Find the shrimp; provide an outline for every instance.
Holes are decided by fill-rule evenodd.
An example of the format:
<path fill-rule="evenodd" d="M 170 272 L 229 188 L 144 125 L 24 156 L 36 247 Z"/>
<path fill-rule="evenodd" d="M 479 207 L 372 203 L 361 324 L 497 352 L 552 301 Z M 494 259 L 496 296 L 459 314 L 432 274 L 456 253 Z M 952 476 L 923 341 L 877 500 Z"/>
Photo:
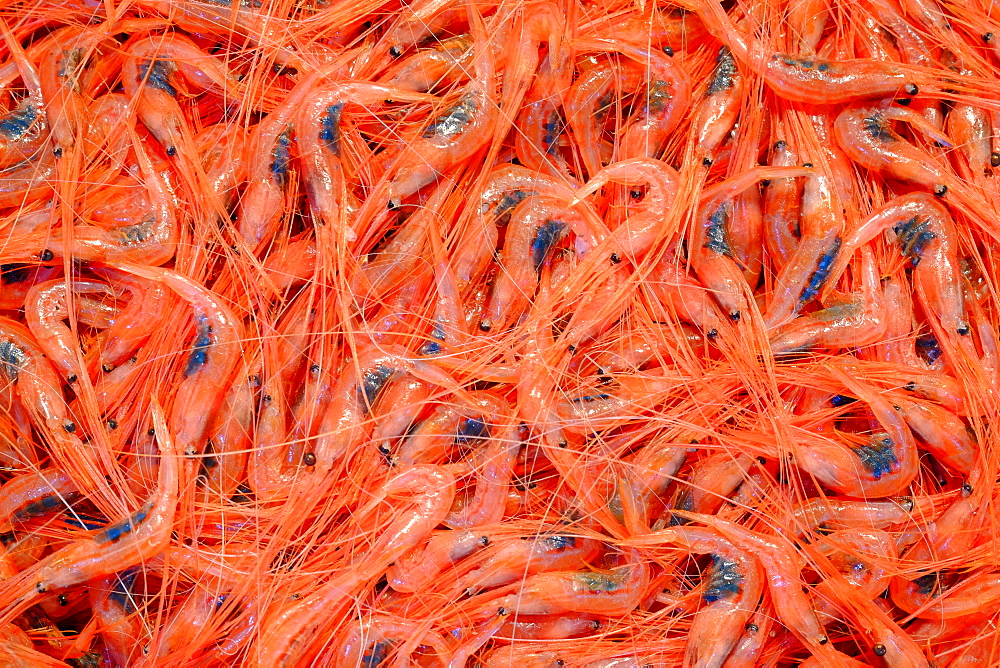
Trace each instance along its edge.
<path fill-rule="evenodd" d="M 871 251 L 866 249 L 863 255 L 861 271 L 861 290 L 850 299 L 804 315 L 772 330 L 769 334 L 769 341 L 772 352 L 777 355 L 807 349 L 814 346 L 833 348 L 858 347 L 874 343 L 884 337 L 887 326 L 885 313 L 886 305 Z"/>
<path fill-rule="evenodd" d="M 648 252 L 658 238 L 665 234 L 663 224 L 677 194 L 679 177 L 675 170 L 663 162 L 649 158 L 633 158 L 612 164 L 596 173 L 576 194 L 573 205 L 611 181 L 634 186 L 642 185 L 646 187 L 641 209 L 626 220 L 610 234 L 613 247 L 611 261 L 616 262 L 615 257 L 621 258 L 621 254 L 635 262 Z"/>
<path fill-rule="evenodd" d="M 32 519 L 67 507 L 81 495 L 72 480 L 64 473 L 52 468 L 47 468 L 36 472 L 22 474 L 8 480 L 0 488 L 0 533 L 8 533 L 13 531 L 15 525 L 19 525 Z"/>
<path fill-rule="evenodd" d="M 474 532 L 469 530 L 446 530 L 434 532 L 422 547 L 418 546 L 404 555 L 387 569 L 387 576 L 390 587 L 399 592 L 418 592 L 423 590 L 445 570 L 490 544 L 491 539 L 485 531 Z"/>
<path fill-rule="evenodd" d="M 591 178 L 595 177 L 602 165 L 600 153 L 600 129 L 608 104 L 607 97 L 612 89 L 629 90 L 646 87 L 641 113 L 627 123 L 620 139 L 618 160 L 646 157 L 654 158 L 659 156 L 665 139 L 677 125 L 690 104 L 691 86 L 689 75 L 670 58 L 658 51 L 619 40 L 581 39 L 573 43 L 577 50 L 620 53 L 639 65 L 629 64 L 620 75 L 610 66 L 596 67 L 576 81 L 567 96 L 565 106 L 568 122 L 581 149 L 583 162 Z"/>
<path fill-rule="evenodd" d="M 118 498 L 108 488 L 104 473 L 113 470 L 114 465 L 106 449 L 83 444 L 76 433 L 78 428 L 67 407 L 62 394 L 60 382 L 51 364 L 38 348 L 27 329 L 14 321 L 0 318 L 0 369 L 9 381 L 16 386 L 17 393 L 33 423 L 49 443 L 51 455 L 56 466 L 68 474 L 83 493 L 96 493 L 108 499 Z"/>
<path fill-rule="evenodd" d="M 409 139 L 400 154 L 393 159 L 388 169 L 387 204 L 390 209 L 398 208 L 404 199 L 433 182 L 452 167 L 468 159 L 483 147 L 495 131 L 488 130 L 500 122 L 494 80 L 495 68 L 481 16 L 469 16 L 475 42 L 474 53 L 475 76 L 464 88 L 458 100 L 424 128 L 420 136 Z M 375 196 L 371 195 L 368 200 L 374 202 Z"/>
<path fill-rule="evenodd" d="M 77 540 L 57 550 L 18 577 L 17 586 L 10 586 L 2 599 L 3 605 L 8 611 L 15 602 L 20 606 L 51 590 L 73 586 L 136 565 L 162 551 L 169 543 L 178 496 L 179 480 L 178 455 L 161 409 L 154 403 L 152 413 L 161 455 L 161 462 L 156 491 L 152 498 L 135 512 L 125 518 L 98 531 L 88 538 Z"/>
<path fill-rule="evenodd" d="M 386 100 L 423 101 L 434 98 L 375 84 L 351 83 L 333 83 L 310 92 L 293 122 L 300 158 L 303 163 L 305 181 L 314 215 L 331 230 L 340 230 L 345 221 L 342 217 L 344 178 L 341 156 L 341 118 L 348 103 L 367 105 L 381 103 Z M 347 241 L 354 241 L 358 236 L 349 223 L 343 232 Z"/>
<path fill-rule="evenodd" d="M 484 604 L 492 611 L 497 603 L 505 610 L 512 610 L 519 615 L 578 613 L 612 616 L 619 616 L 627 614 L 637 607 L 649 583 L 650 573 L 649 565 L 634 550 L 629 552 L 627 565 L 606 571 L 566 571 L 541 573 L 525 578 L 518 588 L 517 592 Z"/>
<path fill-rule="evenodd" d="M 131 296 L 128 303 L 116 316 L 114 321 L 105 332 L 102 344 L 94 357 L 88 356 L 88 363 L 99 364 L 103 371 L 109 372 L 127 360 L 156 330 L 159 324 L 157 319 L 149 317 L 149 312 L 162 312 L 167 309 L 169 302 L 167 289 L 161 283 L 148 281 L 104 267 L 95 267 L 94 272 L 105 278 L 119 295 L 124 288 Z"/>
<path fill-rule="evenodd" d="M 455 491 L 455 483 L 452 476 L 439 467 L 424 465 L 410 468 L 387 482 L 370 506 L 375 506 L 386 498 L 408 492 L 412 495 L 417 506 L 415 510 L 398 516 L 375 541 L 364 558 L 350 572 L 330 580 L 314 592 L 276 612 L 264 621 L 258 648 L 260 659 L 269 665 L 292 666 L 303 658 L 315 634 L 330 617 L 331 611 L 338 608 L 351 599 L 354 589 L 367 580 L 375 578 L 390 564 L 428 535 L 433 527 L 440 523 L 451 505 Z"/>
<path fill-rule="evenodd" d="M 719 148 L 732 129 L 739 114 L 745 87 L 744 77 L 740 73 L 732 53 L 727 46 L 722 46 L 717 54 L 715 68 L 708 86 L 692 120 L 692 126 L 697 132 L 694 142 L 694 158 L 706 167 L 711 166 Z"/>
<path fill-rule="evenodd" d="M 61 371 L 71 385 L 87 373 L 77 350 L 76 338 L 70 329 L 61 321 L 69 316 L 70 301 L 65 279 L 58 279 L 38 284 L 30 290 L 27 296 L 25 307 L 26 320 L 39 346 L 56 367 Z M 96 294 L 114 297 L 114 293 L 107 284 L 94 281 L 76 281 L 71 284 L 71 290 L 74 295 Z"/>
<path fill-rule="evenodd" d="M 889 98 L 902 95 L 914 98 L 920 90 L 914 77 L 904 68 L 895 64 L 866 59 L 830 60 L 813 56 L 768 52 L 764 44 L 753 42 L 733 24 L 720 4 L 714 0 L 696 0 L 700 16 L 707 28 L 729 47 L 735 56 L 745 63 L 766 81 L 775 94 L 790 101 L 812 104 L 840 104 L 875 98 Z"/>
<path fill-rule="evenodd" d="M 597 557 L 600 551 L 600 545 L 596 540 L 565 534 L 543 534 L 523 540 L 494 541 L 484 553 L 488 555 L 482 564 L 458 580 L 457 587 L 471 596 L 482 591 L 514 582 L 521 578 L 541 573 L 582 567 Z"/>
<path fill-rule="evenodd" d="M 427 49 L 419 50 L 390 69 L 383 78 L 390 87 L 416 92 L 427 92 L 435 88 L 445 86 L 462 76 L 466 68 L 472 64 L 472 42 L 467 35 L 460 35 L 447 39 L 437 41 Z"/>
<path fill-rule="evenodd" d="M 226 392 L 226 383 L 235 367 L 239 353 L 239 343 L 243 337 L 242 326 L 229 309 L 217 296 L 189 278 L 170 270 L 122 264 L 113 267 L 144 279 L 163 283 L 193 307 L 196 335 L 182 373 L 183 378 L 177 390 L 170 417 L 178 446 L 185 455 L 190 456 L 203 453 L 206 433 L 210 425 L 210 420 L 217 412 Z"/>
<path fill-rule="evenodd" d="M 796 168 L 774 168 L 758 167 L 728 181 L 723 182 L 703 192 L 690 243 L 689 260 L 691 267 L 708 289 L 713 291 L 716 299 L 733 322 L 739 322 L 748 307 L 746 293 L 750 290 L 743 275 L 743 270 L 734 258 L 728 227 L 733 205 L 732 198 L 762 179 L 808 175 L 808 170 Z"/>
<path fill-rule="evenodd" d="M 139 569 L 132 567 L 115 574 L 104 576 L 93 581 L 89 587 L 90 600 L 94 615 L 100 625 L 98 633 L 111 657 L 120 664 L 127 664 L 136 654 L 141 642 L 143 632 L 140 619 L 136 614 L 137 601 L 133 591 L 133 585 L 139 573 Z"/>
<path fill-rule="evenodd" d="M 795 251 L 801 232 L 801 208 L 802 180 L 793 178 L 778 178 L 770 180 L 764 191 L 763 219 L 765 244 L 769 255 L 780 265 L 786 264 Z M 794 166 L 799 164 L 798 156 L 785 140 L 777 140 L 771 148 L 771 166 Z"/>
<path fill-rule="evenodd" d="M 41 82 L 38 71 L 21 46 L 13 37 L 6 22 L 0 22 L 0 30 L 20 73 L 28 93 L 13 109 L 0 116 L 0 168 L 5 169 L 16 163 L 31 159 L 37 152 L 46 138 L 48 129 L 45 117 L 45 103 L 43 99 Z"/>

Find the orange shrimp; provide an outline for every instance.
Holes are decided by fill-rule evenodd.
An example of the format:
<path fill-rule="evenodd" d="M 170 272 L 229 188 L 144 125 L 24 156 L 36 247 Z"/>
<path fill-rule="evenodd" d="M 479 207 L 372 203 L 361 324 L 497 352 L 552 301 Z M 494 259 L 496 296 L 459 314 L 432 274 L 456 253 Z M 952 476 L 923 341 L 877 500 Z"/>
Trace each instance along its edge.
<path fill-rule="evenodd" d="M 435 88 L 446 86 L 462 76 L 467 68 L 472 64 L 472 42 L 466 34 L 434 42 L 430 48 L 419 50 L 393 67 L 383 76 L 383 80 L 390 86 L 400 89 L 416 92 L 427 92 Z"/>
<path fill-rule="evenodd" d="M 29 291 L 25 305 L 25 315 L 27 323 L 39 346 L 56 367 L 61 371 L 72 386 L 78 379 L 87 374 L 77 351 L 78 346 L 74 333 L 61 321 L 69 316 L 70 301 L 65 280 L 59 279 L 38 284 Z M 115 296 L 108 284 L 92 281 L 77 281 L 71 284 L 71 291 L 75 295 L 95 294 L 109 296 Z"/>
<path fill-rule="evenodd" d="M 600 129 L 608 104 L 606 97 L 616 87 L 620 90 L 631 90 L 647 85 L 641 114 L 627 123 L 619 143 L 618 160 L 646 157 L 658 157 L 667 136 L 677 125 L 690 104 L 691 86 L 689 75 L 670 58 L 661 52 L 621 40 L 582 39 L 574 42 L 574 47 L 580 51 L 590 51 L 620 53 L 633 61 L 620 73 L 610 66 L 597 67 L 580 77 L 567 95 L 565 106 L 568 122 L 573 132 L 588 174 L 593 178 L 602 167 Z"/>
<path fill-rule="evenodd" d="M 48 129 L 44 113 L 46 106 L 43 98 L 41 82 L 38 71 L 21 46 L 13 37 L 6 22 L 0 22 L 0 30 L 14 60 L 28 93 L 12 110 L 0 116 L 0 167 L 5 169 L 14 164 L 33 158 L 46 138 Z"/>
<path fill-rule="evenodd" d="M 746 295 L 749 290 L 742 269 L 733 256 L 728 226 L 732 211 L 732 198 L 762 179 L 809 175 L 807 169 L 759 167 L 705 190 L 702 195 L 690 243 L 689 259 L 690 265 L 707 288 L 713 291 L 716 299 L 733 322 L 738 322 L 749 307 Z"/>
<path fill-rule="evenodd" d="M 398 208 L 404 199 L 433 182 L 452 167 L 468 159 L 483 147 L 493 134 L 489 129 L 499 123 L 494 77 L 495 69 L 488 38 L 480 16 L 474 12 L 469 17 L 475 43 L 474 52 L 474 78 L 464 87 L 458 100 L 422 130 L 420 136 L 408 140 L 401 153 L 393 159 L 389 167 L 387 189 L 387 204 L 390 209 Z M 368 201 L 375 202 L 374 193 Z"/>
<path fill-rule="evenodd" d="M 646 190 L 643 196 L 641 208 L 610 233 L 613 248 L 611 260 L 615 264 L 624 257 L 630 258 L 634 263 L 647 253 L 657 239 L 664 235 L 663 222 L 672 205 L 678 189 L 678 173 L 672 168 L 663 162 L 649 158 L 633 158 L 614 163 L 597 172 L 576 194 L 573 205 L 611 181 L 633 186 L 645 186 Z"/>
<path fill-rule="evenodd" d="M 185 455 L 190 456 L 204 452 L 204 440 L 212 418 L 218 411 L 226 390 L 226 383 L 234 370 L 239 354 L 239 343 L 243 337 L 243 328 L 227 306 L 221 302 L 217 296 L 189 278 L 170 270 L 122 264 L 114 268 L 150 281 L 162 282 L 193 307 L 196 335 L 182 374 L 183 379 L 178 387 L 170 416 L 178 446 Z"/>
<path fill-rule="evenodd" d="M 451 505 L 455 491 L 454 478 L 438 467 L 424 465 L 410 468 L 388 481 L 370 506 L 373 507 L 387 498 L 409 492 L 418 509 L 400 515 L 378 538 L 368 551 L 368 556 L 360 561 L 352 571 L 331 580 L 312 593 L 264 619 L 258 650 L 261 661 L 273 666 L 293 666 L 303 659 L 316 632 L 328 621 L 332 610 L 337 609 L 351 599 L 354 589 L 362 583 L 377 576 L 390 564 L 428 535 L 433 527 L 440 523 Z"/>
<path fill-rule="evenodd" d="M 519 585 L 516 593 L 480 604 L 486 606 L 492 613 L 498 605 L 505 610 L 528 615 L 544 614 L 581 613 L 612 616 L 626 615 L 638 606 L 649 583 L 650 574 L 649 565 L 634 551 L 630 551 L 627 565 L 607 571 L 582 572 L 578 571 L 539 573 L 526 578 Z"/>
<path fill-rule="evenodd" d="M 834 348 L 858 347 L 871 344 L 882 339 L 886 332 L 886 301 L 883 296 L 874 260 L 869 249 L 863 255 L 861 271 L 861 290 L 851 299 L 799 317 L 771 330 L 769 340 L 771 349 L 776 355 L 803 350 L 815 346 Z"/>
<path fill-rule="evenodd" d="M 692 127 L 696 129 L 697 134 L 694 140 L 694 158 L 706 167 L 711 166 L 719 148 L 732 129 L 739 115 L 745 87 L 744 77 L 740 73 L 732 53 L 727 46 L 722 46 L 719 51 L 716 60 L 716 65 L 704 97 L 699 104 L 692 121 Z"/>
<path fill-rule="evenodd" d="M 136 565 L 163 550 L 170 541 L 179 488 L 179 458 L 161 410 L 154 402 L 152 412 L 161 458 L 161 462 L 156 491 L 152 498 L 137 511 L 121 521 L 101 529 L 88 538 L 74 541 L 51 554 L 32 568 L 19 575 L 16 586 L 12 583 L 3 598 L 3 606 L 9 613 L 14 604 L 20 607 L 32 601 L 34 597 L 54 589 L 69 587 Z"/>
<path fill-rule="evenodd" d="M 396 592 L 419 592 L 429 585 L 445 570 L 490 544 L 489 534 L 483 531 L 474 532 L 467 530 L 447 530 L 434 532 L 422 547 L 418 546 L 404 555 L 387 569 L 387 576 L 389 584 Z"/>
<path fill-rule="evenodd" d="M 0 533 L 10 533 L 15 526 L 30 520 L 35 517 L 66 508 L 80 495 L 73 481 L 64 473 L 52 468 L 48 468 L 38 471 L 19 475 L 6 481 L 0 489 Z"/>
<path fill-rule="evenodd" d="M 515 582 L 521 578 L 541 573 L 582 567 L 597 557 L 601 547 L 596 540 L 565 534 L 544 534 L 527 538 L 493 542 L 485 552 L 485 562 L 458 580 L 456 587 L 472 596 L 484 590 Z"/>

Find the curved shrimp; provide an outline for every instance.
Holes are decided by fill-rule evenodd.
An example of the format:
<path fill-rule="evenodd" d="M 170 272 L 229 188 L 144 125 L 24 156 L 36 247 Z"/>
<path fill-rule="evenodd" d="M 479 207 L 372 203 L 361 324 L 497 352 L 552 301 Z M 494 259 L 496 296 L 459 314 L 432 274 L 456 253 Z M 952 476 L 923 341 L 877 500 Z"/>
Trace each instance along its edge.
<path fill-rule="evenodd" d="M 567 119 L 581 149 L 583 161 L 590 176 L 595 176 L 602 166 L 600 151 L 600 127 L 607 102 L 605 98 L 615 86 L 624 91 L 647 86 L 641 114 L 627 123 L 620 140 L 618 160 L 646 157 L 658 157 L 667 136 L 677 125 L 690 104 L 691 90 L 690 77 L 679 65 L 661 51 L 629 43 L 623 40 L 579 39 L 572 44 L 577 50 L 619 53 L 635 62 L 619 74 L 611 67 L 594 68 L 579 79 L 567 95 L 565 106 Z"/>
<path fill-rule="evenodd" d="M 154 403 L 152 411 L 161 459 L 156 491 L 150 500 L 129 516 L 98 531 L 88 538 L 74 541 L 51 554 L 32 568 L 19 575 L 16 585 L 11 582 L 2 599 L 3 608 L 9 613 L 15 604 L 20 607 L 32 601 L 34 597 L 54 589 L 69 587 L 136 565 L 162 551 L 169 543 L 176 509 L 179 485 L 179 458 L 161 409 Z"/>
<path fill-rule="evenodd" d="M 749 306 L 746 295 L 749 291 L 742 269 L 734 258 L 728 227 L 733 205 L 732 198 L 762 179 L 801 176 L 810 174 L 807 169 L 758 167 L 706 190 L 702 194 L 690 244 L 689 257 L 690 265 L 704 285 L 710 290 L 733 322 L 739 322 Z"/>
<path fill-rule="evenodd" d="M 494 81 L 495 69 L 487 35 L 480 16 L 469 16 L 475 42 L 474 53 L 474 77 L 463 89 L 459 99 L 424 128 L 420 136 L 409 139 L 400 154 L 392 159 L 387 175 L 387 206 L 391 209 L 398 208 L 404 199 L 429 184 L 453 166 L 466 160 L 482 148 L 495 131 L 489 129 L 500 122 Z M 368 200 L 375 203 L 374 193 Z"/>
<path fill-rule="evenodd" d="M 346 217 L 344 197 L 342 192 L 345 188 L 341 152 L 341 118 L 347 103 L 359 104 L 363 106 L 382 103 L 387 100 L 414 101 L 427 101 L 435 98 L 376 84 L 358 83 L 332 83 L 310 92 L 296 115 L 293 124 L 298 147 L 298 154 L 303 163 L 305 182 L 314 214 L 331 230 L 343 230 L 347 241 L 354 241 L 358 236 Z"/>
<path fill-rule="evenodd" d="M 243 328 L 227 306 L 213 293 L 189 278 L 170 270 L 121 264 L 114 267 L 120 270 L 147 280 L 163 283 L 193 307 L 196 334 L 183 371 L 183 379 L 177 389 L 170 416 L 176 440 L 182 452 L 189 457 L 204 452 L 204 440 L 211 419 L 217 412 L 226 390 L 226 383 L 231 376 L 240 353 L 239 342 L 243 340 Z"/>
<path fill-rule="evenodd" d="M 6 22 L 0 22 L 0 30 L 17 67 L 28 93 L 15 107 L 5 114 L 0 115 L 0 168 L 7 168 L 16 163 L 31 159 L 37 152 L 47 137 L 48 125 L 44 116 L 45 110 L 41 81 L 38 71 L 25 52 L 18 41 L 14 39 Z"/>
<path fill-rule="evenodd" d="M 68 291 L 65 279 L 59 279 L 38 284 L 28 292 L 25 307 L 26 321 L 38 344 L 50 360 L 64 375 L 71 386 L 87 372 L 80 360 L 76 338 L 70 328 L 63 324 L 63 319 L 69 317 L 70 300 L 67 295 L 70 291 L 76 296 L 94 294 L 114 297 L 114 292 L 107 284 L 94 281 L 74 281 Z"/>
<path fill-rule="evenodd" d="M 635 263 L 647 253 L 657 239 L 670 234 L 662 228 L 678 191 L 679 177 L 676 171 L 664 162 L 650 158 L 633 158 L 614 163 L 598 171 L 575 195 L 574 204 L 610 182 L 646 187 L 641 208 L 610 233 L 614 249 L 610 260 L 614 263 L 618 253 L 623 253 Z"/>
<path fill-rule="evenodd" d="M 859 347 L 874 343 L 884 337 L 887 328 L 886 305 L 872 253 L 867 248 L 863 255 L 861 270 L 861 290 L 849 299 L 799 317 L 769 331 L 769 341 L 772 352 L 776 355 L 808 349 L 814 346 L 837 348 Z"/>
<path fill-rule="evenodd" d="M 386 566 L 422 540 L 445 516 L 453 501 L 455 490 L 454 478 L 438 467 L 424 465 L 410 468 L 388 481 L 370 506 L 374 507 L 388 497 L 409 493 L 418 507 L 414 511 L 401 514 L 382 533 L 368 551 L 368 555 L 349 572 L 326 583 L 317 590 L 264 620 L 258 650 L 261 661 L 273 666 L 292 666 L 304 659 L 315 634 L 330 618 L 331 611 L 352 599 L 354 589 L 367 580 L 377 577 Z"/>

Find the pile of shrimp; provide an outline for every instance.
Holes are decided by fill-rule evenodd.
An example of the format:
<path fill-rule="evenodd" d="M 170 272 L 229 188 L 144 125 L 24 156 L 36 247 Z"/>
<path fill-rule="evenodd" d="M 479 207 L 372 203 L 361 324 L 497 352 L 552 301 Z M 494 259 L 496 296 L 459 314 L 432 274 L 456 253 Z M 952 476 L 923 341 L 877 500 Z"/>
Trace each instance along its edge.
<path fill-rule="evenodd" d="M 329 0 L 322 2 L 191 0 L 15 0 L 0 7 L 0 660 L 10 666 L 483 666 L 620 668 L 646 666 L 962 666 L 1000 663 L 1000 547 L 997 543 L 1000 267 L 1000 8 L 980 0 L 805 0 L 780 3 L 704 0 Z"/>

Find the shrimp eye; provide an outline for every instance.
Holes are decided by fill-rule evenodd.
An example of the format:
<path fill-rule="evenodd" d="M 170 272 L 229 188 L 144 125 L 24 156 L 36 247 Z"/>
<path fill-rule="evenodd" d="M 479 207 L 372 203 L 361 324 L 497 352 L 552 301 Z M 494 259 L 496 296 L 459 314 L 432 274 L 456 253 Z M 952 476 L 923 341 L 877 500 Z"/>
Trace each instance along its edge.
<path fill-rule="evenodd" d="M 933 190 L 933 194 L 937 197 L 944 197 L 948 191 L 948 187 L 945 185 L 936 185 Z"/>
<path fill-rule="evenodd" d="M 480 330 L 484 332 L 489 332 L 492 327 L 491 320 L 485 319 L 480 321 L 479 326 Z"/>
<path fill-rule="evenodd" d="M 558 447 L 563 448 L 567 448 L 568 446 L 568 442 L 564 440 L 560 440 L 559 444 L 558 442 Z"/>
<path fill-rule="evenodd" d="M 76 430 L 76 426 L 74 422 L 68 421 L 63 425 L 65 430 L 69 433 L 74 433 Z"/>
<path fill-rule="evenodd" d="M 488 536 L 481 536 L 478 541 L 481 546 L 484 547 L 488 546 L 490 544 L 490 540 Z"/>
<path fill-rule="evenodd" d="M 917 386 L 915 382 L 911 381 L 904 386 L 905 391 L 906 390 L 912 392 L 916 390 Z"/>
<path fill-rule="evenodd" d="M 982 35 L 982 40 L 987 43 L 991 42 L 993 37 L 993 33 L 991 32 L 987 32 Z"/>
<path fill-rule="evenodd" d="M 756 624 L 752 623 L 748 623 L 745 627 L 745 631 L 749 632 L 750 633 L 756 633 L 759 631 L 759 627 Z"/>
<path fill-rule="evenodd" d="M 75 374 L 71 374 L 67 376 L 67 380 L 69 384 L 75 383 L 78 379 L 77 375 Z"/>
<path fill-rule="evenodd" d="M 718 332 L 717 330 L 713 328 L 707 332 L 707 337 L 711 340 L 715 340 L 718 336 Z"/>
<path fill-rule="evenodd" d="M 967 497 L 971 495 L 973 491 L 973 486 L 969 483 L 964 483 L 961 488 L 962 494 Z"/>
<path fill-rule="evenodd" d="M 311 452 L 306 452 L 308 453 L 304 453 L 302 461 L 305 466 L 315 466 L 317 459 L 315 453 Z"/>
<path fill-rule="evenodd" d="M 879 657 L 883 656 L 887 653 L 887 649 L 884 644 L 878 643 L 873 646 L 873 652 Z"/>
<path fill-rule="evenodd" d="M 763 187 L 767 187 L 771 185 L 771 179 L 766 179 L 762 181 L 761 184 Z"/>
<path fill-rule="evenodd" d="M 500 609 L 499 607 L 497 614 L 500 616 L 505 616 L 509 614 L 509 612 L 505 607 L 501 607 Z"/>
<path fill-rule="evenodd" d="M 620 257 L 617 253 L 613 253 L 610 257 L 610 261 L 614 264 L 618 264 L 622 261 Z"/>
<path fill-rule="evenodd" d="M 805 168 L 813 168 L 813 164 L 808 162 L 804 163 L 803 163 L 802 167 Z"/>
<path fill-rule="evenodd" d="M 45 262 L 51 261 L 55 257 L 51 250 L 45 248 L 40 254 L 40 261 Z"/>
<path fill-rule="evenodd" d="M 1000 153 L 996 152 L 992 152 L 990 158 L 990 163 L 992 167 L 1000 167 Z"/>
<path fill-rule="evenodd" d="M 54 157 L 58 158 L 62 156 L 63 152 L 63 151 L 62 147 L 56 147 L 53 151 L 53 153 Z"/>
<path fill-rule="evenodd" d="M 710 167 L 713 163 L 712 159 L 705 157 L 702 162 L 703 166 L 708 167 Z"/>
<path fill-rule="evenodd" d="M 166 154 L 170 157 L 176 156 L 177 150 L 175 146 L 171 146 L 166 149 Z"/>
<path fill-rule="evenodd" d="M 118 425 L 118 422 L 113 418 L 109 418 L 106 422 L 107 425 L 109 429 L 113 430 L 117 429 Z"/>
<path fill-rule="evenodd" d="M 393 46 L 389 48 L 389 53 L 392 57 L 397 58 L 402 55 L 402 50 L 397 46 Z"/>
<path fill-rule="evenodd" d="M 766 458 L 762 457 L 758 457 L 756 458 L 759 464 L 764 465 L 766 464 Z"/>
<path fill-rule="evenodd" d="M 909 83 L 904 86 L 904 92 L 910 96 L 914 96 L 918 94 L 919 90 L 918 86 L 912 83 Z"/>
<path fill-rule="evenodd" d="M 69 601 L 68 597 L 64 594 L 59 594 L 57 597 L 58 604 L 64 607 L 69 605 Z"/>
<path fill-rule="evenodd" d="M 906 107 L 910 105 L 912 100 L 908 99 L 901 99 L 896 101 L 898 102 L 897 103 L 902 106 Z"/>
<path fill-rule="evenodd" d="M 639 200 L 642 196 L 642 192 L 639 190 L 630 190 L 630 197 L 634 200 Z"/>
<path fill-rule="evenodd" d="M 780 150 L 784 149 L 787 145 L 787 142 L 784 140 L 778 140 L 774 145 L 774 150 Z"/>
<path fill-rule="evenodd" d="M 109 363 L 105 363 L 103 364 L 102 365 L 102 369 L 105 373 L 109 373 L 114 370 L 115 367 L 111 364 Z"/>
<path fill-rule="evenodd" d="M 961 323 L 956 330 L 957 333 L 962 336 L 968 336 L 971 332 L 969 325 L 965 323 Z"/>
<path fill-rule="evenodd" d="M 729 318 L 734 322 L 739 322 L 741 318 L 741 313 L 738 311 L 729 314 Z"/>
<path fill-rule="evenodd" d="M 147 430 L 147 435 L 150 436 L 155 436 L 155 429 L 153 428 L 151 428 Z"/>
<path fill-rule="evenodd" d="M 828 637 L 824 635 L 819 637 L 818 642 L 820 645 L 824 645 L 828 643 L 829 641 Z"/>
<path fill-rule="evenodd" d="M 674 50 L 669 46 L 664 46 L 662 49 L 665 54 L 672 57 L 674 54 Z"/>

